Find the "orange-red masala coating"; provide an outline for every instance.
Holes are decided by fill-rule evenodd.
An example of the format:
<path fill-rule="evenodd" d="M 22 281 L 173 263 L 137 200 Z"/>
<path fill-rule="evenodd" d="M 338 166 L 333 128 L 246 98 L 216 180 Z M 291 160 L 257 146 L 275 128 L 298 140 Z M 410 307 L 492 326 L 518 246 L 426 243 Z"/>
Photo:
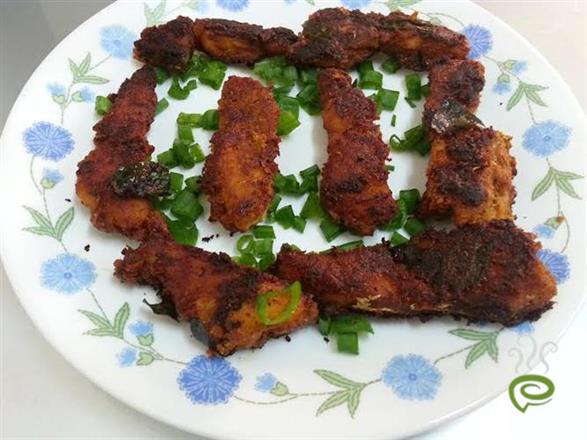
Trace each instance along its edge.
<path fill-rule="evenodd" d="M 274 99 L 270 88 L 265 87 L 252 78 L 231 76 L 224 84 L 219 102 L 219 128 L 211 140 L 212 153 L 206 159 L 203 173 L 202 190 L 208 197 L 211 207 L 210 219 L 218 221 L 229 231 L 246 231 L 263 219 L 274 195 L 273 183 L 274 177 L 278 170 L 275 160 L 279 152 L 278 147 L 279 139 L 276 134 L 279 117 L 279 109 Z"/>
<path fill-rule="evenodd" d="M 396 205 L 387 183 L 388 173 L 385 164 L 390 148 L 382 141 L 380 129 L 375 123 L 378 119 L 375 103 L 352 85 L 350 76 L 343 71 L 335 69 L 325 69 L 319 73 L 318 82 L 324 127 L 328 134 L 328 159 L 323 169 L 320 187 L 320 195 L 322 206 L 336 222 L 353 232 L 363 235 L 372 235 L 377 226 L 384 224 L 392 218 L 396 210 Z"/>
<path fill-rule="evenodd" d="M 536 255 L 540 245 L 534 241 L 534 236 L 519 229 L 510 221 L 495 221 L 482 225 L 467 225 L 449 232 L 430 230 L 414 238 L 406 245 L 390 248 L 388 243 L 346 251 L 333 250 L 328 253 L 306 253 L 286 247 L 280 252 L 274 267 L 274 273 L 284 280 L 300 280 L 306 293 L 311 294 L 324 312 L 330 314 L 357 312 L 382 316 L 419 317 L 450 315 L 476 321 L 498 322 L 510 326 L 528 319 L 534 320 L 551 307 L 556 290 L 555 280 Z"/>
<path fill-rule="evenodd" d="M 117 94 L 109 98 L 114 101 L 110 111 L 93 127 L 96 134 L 94 140 L 95 148 L 78 164 L 76 188 L 76 192 L 81 201 L 91 212 L 91 220 L 96 228 L 105 232 L 117 232 L 136 240 L 144 240 L 150 236 L 168 236 L 167 226 L 161 214 L 154 210 L 149 200 L 144 198 L 122 197 L 115 193 L 111 183 L 115 173 L 120 167 L 149 159 L 154 149 L 146 139 L 146 135 L 154 118 L 157 99 L 155 92 L 155 74 L 152 68 L 145 66 L 134 73 L 131 78 L 124 81 Z"/>
<path fill-rule="evenodd" d="M 431 156 L 428 164 L 426 190 L 418 210 L 418 216 L 437 218 L 451 217 L 457 225 L 468 223 L 481 223 L 496 219 L 513 219 L 512 206 L 516 193 L 512 182 L 517 170 L 515 160 L 509 153 L 511 146 L 510 137 L 498 131 L 481 126 L 472 115 L 479 103 L 479 96 L 484 84 L 483 67 L 479 62 L 467 60 L 451 62 L 433 67 L 430 72 L 430 82 L 431 92 L 425 103 L 424 121 L 428 129 L 428 137 L 431 143 Z"/>
<path fill-rule="evenodd" d="M 208 344 L 210 354 L 226 356 L 237 350 L 261 347 L 268 339 L 288 334 L 297 329 L 314 323 L 317 318 L 317 306 L 309 296 L 302 294 L 299 303 L 290 318 L 284 322 L 265 326 L 260 320 L 256 308 L 258 296 L 267 292 L 284 290 L 289 284 L 275 277 L 251 268 L 235 264 L 228 255 L 211 253 L 201 249 L 182 245 L 171 241 L 156 239 L 144 243 L 137 249 L 124 249 L 124 259 L 115 261 L 115 275 L 125 283 L 150 285 L 159 290 L 163 297 L 172 301 L 180 319 L 191 322 L 192 329 L 198 329 L 196 336 Z M 280 294 L 269 299 L 267 313 L 270 318 L 278 316 L 290 299 L 288 294 Z"/>

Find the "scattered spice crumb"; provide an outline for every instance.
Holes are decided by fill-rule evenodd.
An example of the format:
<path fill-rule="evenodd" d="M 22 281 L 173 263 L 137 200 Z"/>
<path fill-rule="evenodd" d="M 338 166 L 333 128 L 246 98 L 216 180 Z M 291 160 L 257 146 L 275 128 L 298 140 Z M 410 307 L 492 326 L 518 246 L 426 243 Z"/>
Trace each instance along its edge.
<path fill-rule="evenodd" d="M 71 202 L 71 199 L 69 198 L 65 198 L 64 200 L 69 203 Z"/>
<path fill-rule="evenodd" d="M 289 342 L 291 341 L 291 337 L 288 335 L 286 335 L 285 338 L 286 341 Z"/>
<path fill-rule="evenodd" d="M 87 252 L 91 251 L 90 250 L 90 244 L 87 244 L 84 246 L 84 250 Z"/>
<path fill-rule="evenodd" d="M 208 242 L 214 238 L 215 238 L 215 236 L 213 233 L 212 235 L 205 237 L 202 238 L 203 243 L 204 242 Z M 216 238 L 218 235 L 219 234 L 216 234 Z"/>
<path fill-rule="evenodd" d="M 235 233 L 234 232 L 230 232 L 229 236 L 232 237 L 233 237 Z"/>
<path fill-rule="evenodd" d="M 331 340 L 327 337 L 323 337 L 323 340 L 327 343 L 331 342 L 329 341 Z"/>

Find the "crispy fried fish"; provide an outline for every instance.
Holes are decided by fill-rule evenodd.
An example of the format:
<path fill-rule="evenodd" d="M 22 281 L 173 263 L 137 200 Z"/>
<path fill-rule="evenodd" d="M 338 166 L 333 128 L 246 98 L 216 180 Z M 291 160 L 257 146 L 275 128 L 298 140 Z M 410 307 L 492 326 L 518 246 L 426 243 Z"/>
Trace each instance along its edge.
<path fill-rule="evenodd" d="M 201 249 L 182 245 L 168 240 L 155 239 L 144 243 L 135 250 L 128 248 L 123 251 L 124 259 L 115 261 L 115 274 L 122 282 L 150 285 L 159 290 L 162 296 L 172 301 L 180 319 L 190 321 L 197 337 L 204 340 L 209 346 L 209 353 L 227 356 L 237 350 L 260 347 L 270 338 L 278 337 L 315 322 L 317 318 L 317 306 L 309 296 L 302 294 L 292 314 L 284 322 L 267 325 L 263 324 L 257 311 L 258 296 L 268 293 L 281 291 L 287 287 L 287 283 L 271 275 L 233 263 L 228 255 L 211 253 Z M 275 320 L 290 302 L 290 294 L 268 295 L 266 313 L 268 318 Z"/>
<path fill-rule="evenodd" d="M 206 160 L 203 173 L 202 190 L 208 196 L 211 206 L 210 219 L 219 221 L 228 231 L 246 231 L 263 219 L 274 195 L 273 183 L 274 177 L 278 170 L 275 160 L 279 152 L 278 147 L 279 139 L 276 134 L 279 117 L 279 109 L 274 99 L 270 88 L 265 87 L 252 78 L 231 76 L 224 84 L 219 102 L 219 128 L 211 140 L 212 152 Z"/>
<path fill-rule="evenodd" d="M 76 188 L 76 192 L 82 203 L 90 209 L 92 222 L 97 229 L 107 232 L 118 232 L 132 239 L 142 240 L 155 235 L 168 236 L 167 226 L 164 219 L 145 198 L 122 197 L 116 194 L 112 185 L 112 178 L 120 167 L 143 161 L 149 158 L 154 149 L 146 139 L 146 135 L 154 118 L 157 99 L 155 92 L 155 74 L 152 68 L 145 66 L 134 73 L 131 78 L 124 81 L 116 95 L 110 98 L 114 100 L 111 110 L 93 127 L 96 134 L 94 139 L 95 147 L 78 165 Z"/>
<path fill-rule="evenodd" d="M 265 29 L 261 26 L 224 19 L 195 19 L 193 26 L 193 31 L 197 48 L 212 57 L 228 63 L 245 64 L 250 65 L 266 57 L 284 55 L 288 52 L 291 45 L 297 41 L 297 36 L 291 30 L 281 27 Z"/>
<path fill-rule="evenodd" d="M 431 92 L 425 104 L 424 120 L 428 130 L 428 137 L 431 143 L 431 156 L 428 164 L 426 190 L 418 210 L 418 216 L 437 218 L 451 217 L 457 225 L 468 223 L 481 223 L 496 219 L 513 219 L 512 206 L 516 193 L 512 180 L 516 173 L 515 159 L 510 155 L 511 141 L 510 137 L 490 127 L 483 127 L 472 114 L 479 104 L 479 96 L 484 84 L 482 64 L 474 61 L 453 61 L 432 68 L 430 72 Z"/>
<path fill-rule="evenodd" d="M 196 44 L 195 36 L 192 29 L 193 22 L 189 17 L 180 16 L 175 19 L 161 25 L 146 28 L 141 32 L 140 39 L 135 42 L 134 56 L 139 60 L 149 65 L 164 68 L 171 72 L 182 72 L 186 70 Z"/>
<path fill-rule="evenodd" d="M 430 230 L 414 238 L 406 245 L 390 248 L 388 243 L 346 251 L 334 250 L 326 254 L 306 253 L 286 247 L 279 253 L 274 269 L 275 275 L 286 280 L 300 280 L 305 291 L 312 295 L 322 310 L 329 314 L 335 314 L 353 311 L 382 316 L 421 317 L 440 315 L 451 315 L 477 321 L 497 322 L 510 326 L 528 319 L 534 320 L 551 307 L 556 290 L 555 280 L 535 254 L 541 246 L 534 240 L 534 236 L 519 229 L 510 221 L 501 220 L 481 225 L 466 225 L 449 232 Z"/>
<path fill-rule="evenodd" d="M 390 149 L 382 140 L 379 128 L 375 123 L 378 118 L 375 103 L 352 85 L 350 76 L 343 71 L 335 69 L 326 69 L 319 73 L 318 82 L 324 127 L 328 134 L 328 159 L 323 169 L 320 190 L 321 203 L 334 220 L 353 232 L 363 235 L 372 235 L 377 226 L 385 223 L 392 218 L 396 210 L 395 202 L 387 184 L 388 172 L 384 165 Z"/>

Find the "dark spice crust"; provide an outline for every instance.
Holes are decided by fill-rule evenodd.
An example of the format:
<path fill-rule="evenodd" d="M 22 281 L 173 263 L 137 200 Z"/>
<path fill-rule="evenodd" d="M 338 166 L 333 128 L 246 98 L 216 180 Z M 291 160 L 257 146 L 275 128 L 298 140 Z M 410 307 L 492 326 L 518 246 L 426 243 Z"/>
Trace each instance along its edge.
<path fill-rule="evenodd" d="M 319 72 L 318 81 L 324 126 L 328 134 L 328 158 L 323 168 L 320 189 L 320 196 L 323 207 L 334 220 L 353 232 L 363 235 L 372 235 L 376 227 L 389 221 L 395 213 L 396 205 L 387 183 L 388 172 L 384 165 L 390 150 L 382 140 L 379 128 L 375 123 L 378 119 L 375 104 L 372 100 L 364 96 L 360 90 L 352 87 L 350 76 L 343 71 L 335 69 L 326 69 Z"/>
<path fill-rule="evenodd" d="M 111 184 L 113 176 L 120 167 L 148 160 L 154 149 L 146 139 L 146 135 L 154 118 L 157 99 L 155 92 L 155 73 L 151 67 L 145 66 L 134 73 L 131 78 L 124 81 L 120 87 L 110 110 L 94 127 L 96 134 L 94 140 L 95 148 L 78 164 L 76 188 L 76 192 L 81 201 L 91 212 L 91 220 L 96 228 L 105 232 L 118 232 L 132 239 L 144 240 L 152 236 L 168 236 L 167 226 L 161 214 L 154 210 L 148 199 L 137 197 L 122 197 L 116 194 Z"/>
<path fill-rule="evenodd" d="M 300 280 L 305 291 L 313 295 L 322 310 L 331 314 L 353 311 L 382 316 L 425 317 L 447 315 L 482 321 L 497 322 L 507 325 L 514 325 L 527 319 L 534 320 L 551 307 L 556 288 L 554 279 L 535 254 L 540 247 L 532 235 L 521 231 L 510 221 L 495 221 L 482 225 L 467 225 L 449 232 L 429 230 L 403 246 L 392 248 L 386 243 L 347 251 L 333 251 L 327 254 L 306 253 L 283 247 L 272 271 L 284 280 Z"/>
<path fill-rule="evenodd" d="M 175 19 L 159 26 L 154 26 L 144 29 L 141 33 L 140 39 L 134 43 L 135 48 L 134 53 L 135 58 L 149 65 L 164 68 L 169 71 L 174 72 L 183 72 L 187 67 L 195 47 L 196 42 L 192 29 L 193 22 L 189 17 L 180 16 Z"/>
<path fill-rule="evenodd" d="M 167 240 L 156 239 L 144 243 L 137 249 L 126 248 L 123 252 L 124 258 L 115 262 L 115 274 L 121 281 L 134 284 L 146 284 L 161 290 L 162 296 L 172 301 L 181 320 L 190 321 L 197 320 L 205 332 L 211 354 L 226 356 L 237 350 L 260 347 L 270 338 L 282 336 L 314 322 L 317 318 L 317 306 L 308 295 L 303 295 L 297 308 L 289 320 L 281 324 L 266 326 L 261 323 L 256 312 L 256 297 L 268 291 L 278 291 L 287 287 L 287 283 L 271 275 L 247 267 L 236 265 L 225 253 L 213 253 Z M 287 296 L 277 296 L 269 301 L 268 316 L 276 316 L 284 307 L 288 300 Z"/>

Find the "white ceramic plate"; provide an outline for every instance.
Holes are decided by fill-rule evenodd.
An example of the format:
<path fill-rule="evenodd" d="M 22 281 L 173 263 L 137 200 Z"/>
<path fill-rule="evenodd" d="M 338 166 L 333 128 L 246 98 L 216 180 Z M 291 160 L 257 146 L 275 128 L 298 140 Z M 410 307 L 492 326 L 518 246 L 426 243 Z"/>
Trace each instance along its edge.
<path fill-rule="evenodd" d="M 564 331 L 583 298 L 582 274 L 585 264 L 583 195 L 584 117 L 574 97 L 552 67 L 520 35 L 471 2 L 443 2 L 344 0 L 339 2 L 219 0 L 175 2 L 117 2 L 88 20 L 57 46 L 32 75 L 13 108 L 2 137 L 2 257 L 13 287 L 31 318 L 53 346 L 90 379 L 122 401 L 158 419 L 189 431 L 215 438 L 253 439 L 268 438 L 390 438 L 416 433 L 462 413 L 501 393 L 512 379 L 538 363 Z M 512 135 L 518 164 L 516 213 L 520 227 L 538 232 L 544 245 L 541 256 L 560 283 L 556 306 L 537 322 L 503 330 L 498 326 L 469 326 L 470 332 L 454 331 L 466 325 L 450 319 L 437 319 L 426 323 L 404 320 L 374 322 L 375 334 L 361 340 L 361 356 L 340 355 L 313 327 L 293 334 L 291 342 L 272 340 L 262 350 L 241 352 L 225 360 L 205 360 L 204 347 L 189 336 L 188 327 L 153 315 L 141 300 L 156 297 L 150 289 L 121 286 L 112 276 L 112 263 L 126 243 L 122 237 L 100 233 L 90 225 L 88 213 L 74 197 L 75 165 L 92 147 L 93 97 L 116 91 L 121 81 L 140 66 L 131 57 L 131 44 L 145 25 L 182 15 L 221 17 L 297 29 L 313 10 L 339 4 L 383 12 L 398 5 L 407 13 L 416 7 L 424 16 L 466 33 L 473 48 L 471 55 L 485 63 L 487 82 L 478 114 L 481 119 Z M 325 136 L 320 119 L 301 112 L 302 126 L 283 140 L 278 164 L 285 175 L 324 161 Z M 179 111 L 199 112 L 215 107 L 219 93 L 202 85 L 185 101 L 175 101 L 154 123 L 148 139 L 161 150 L 168 149 L 174 137 L 174 121 Z M 396 194 L 401 188 L 424 187 L 425 159 L 406 153 L 394 155 L 390 185 Z M 391 112 L 382 113 L 381 124 L 385 138 L 418 124 L 422 107 L 413 110 L 400 98 L 395 129 L 390 124 Z M 277 249 L 286 240 L 306 249 L 324 249 L 327 245 L 314 222 L 302 234 L 278 229 Z M 217 232 L 222 236 L 200 246 L 233 254 L 235 238 L 202 218 L 198 223 L 201 238 Z M 404 91 L 403 73 L 385 76 L 385 87 Z M 209 133 L 197 130 L 197 140 L 207 149 Z M 333 245 L 351 240 L 352 236 L 340 236 Z M 160 97 L 166 95 L 167 83 L 157 89 Z M 253 74 L 245 69 L 230 69 L 230 73 Z M 296 212 L 304 200 L 291 200 Z M 381 233 L 366 242 L 380 241 Z"/>

